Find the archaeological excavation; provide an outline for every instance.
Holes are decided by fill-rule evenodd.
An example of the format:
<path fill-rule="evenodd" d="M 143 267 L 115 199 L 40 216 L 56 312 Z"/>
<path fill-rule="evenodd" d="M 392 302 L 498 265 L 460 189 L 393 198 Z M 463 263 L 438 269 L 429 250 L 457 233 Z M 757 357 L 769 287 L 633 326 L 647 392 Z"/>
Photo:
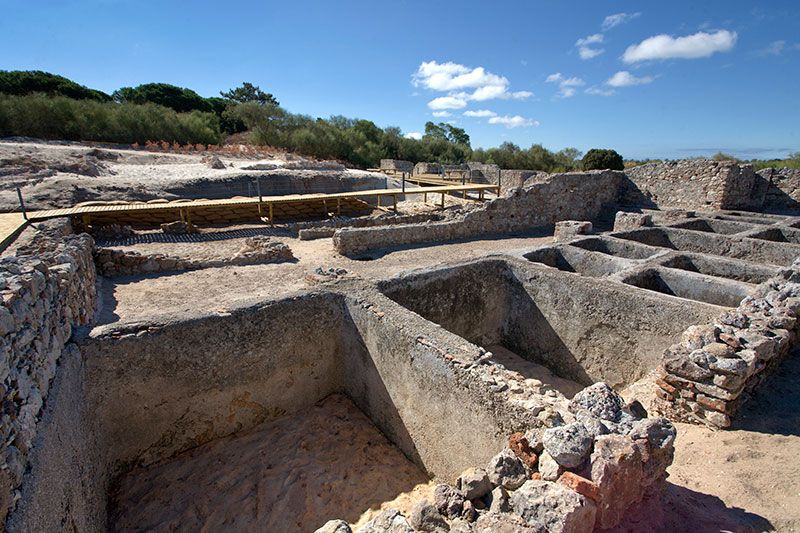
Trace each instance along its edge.
<path fill-rule="evenodd" d="M 145 157 L 154 165 L 173 165 L 177 156 L 108 148 L 112 198 L 66 203 L 37 178 L 22 188 L 35 196 L 25 212 L 4 213 L 0 319 L 3 390 L 0 510 L 7 531 L 124 531 L 459 532 L 789 530 L 800 523 L 798 494 L 785 491 L 782 506 L 745 508 L 741 495 L 712 491 L 738 483 L 737 464 L 756 490 L 778 475 L 796 475 L 798 432 L 754 430 L 753 411 L 771 405 L 791 425 L 797 421 L 797 395 L 768 396 L 797 374 L 800 292 L 800 172 L 784 168 L 758 172 L 743 164 L 702 160 L 656 163 L 625 169 L 550 174 L 504 170 L 486 163 L 447 167 L 388 160 L 368 171 L 222 157 L 223 170 L 193 160 L 140 187 L 135 198 L 122 193 Z M 759 442 L 759 457 L 724 455 L 738 440 Z M 14 204 L 10 190 L 2 190 L 0 202 Z M 60 146 L 46 153 L 55 159 L 68 148 Z M 714 478 L 725 464 L 727 483 Z"/>

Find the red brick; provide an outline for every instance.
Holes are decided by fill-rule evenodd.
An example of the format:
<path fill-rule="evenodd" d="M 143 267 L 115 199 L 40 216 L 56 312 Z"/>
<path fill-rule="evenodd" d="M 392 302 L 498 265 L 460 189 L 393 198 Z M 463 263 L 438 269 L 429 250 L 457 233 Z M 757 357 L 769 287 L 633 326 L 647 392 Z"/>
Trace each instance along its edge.
<path fill-rule="evenodd" d="M 727 409 L 727 402 L 719 399 L 710 397 L 702 394 L 698 394 L 696 399 L 697 403 L 704 407 L 715 410 L 720 412 L 725 413 Z"/>
<path fill-rule="evenodd" d="M 558 481 L 578 493 L 590 499 L 598 504 L 601 498 L 599 487 L 591 481 L 583 477 L 568 471 L 566 471 L 561 476 Z"/>
<path fill-rule="evenodd" d="M 533 470 L 537 468 L 538 461 L 538 457 L 531 447 L 528 441 L 525 437 L 523 433 L 518 432 L 510 435 L 508 443 L 510 448 L 517 456 L 529 469 Z"/>
<path fill-rule="evenodd" d="M 667 392 L 671 394 L 675 393 L 677 389 L 674 386 L 659 378 L 659 379 L 656 380 L 656 384 L 661 388 Z"/>

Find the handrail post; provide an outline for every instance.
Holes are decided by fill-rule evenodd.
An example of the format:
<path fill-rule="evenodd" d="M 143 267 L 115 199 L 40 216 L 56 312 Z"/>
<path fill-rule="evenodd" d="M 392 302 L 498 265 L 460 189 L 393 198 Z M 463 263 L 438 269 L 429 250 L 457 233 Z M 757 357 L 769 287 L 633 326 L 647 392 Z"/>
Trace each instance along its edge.
<path fill-rule="evenodd" d="M 21 189 L 17 186 L 16 190 L 18 197 L 24 220 L 28 221 L 28 218 L 23 198 L 21 193 Z"/>

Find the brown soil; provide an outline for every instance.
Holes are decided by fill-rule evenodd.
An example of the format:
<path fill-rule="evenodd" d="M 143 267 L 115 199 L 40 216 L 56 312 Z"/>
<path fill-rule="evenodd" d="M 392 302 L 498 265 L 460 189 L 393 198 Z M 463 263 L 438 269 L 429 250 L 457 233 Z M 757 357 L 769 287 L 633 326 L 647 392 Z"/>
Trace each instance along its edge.
<path fill-rule="evenodd" d="M 702 426 L 679 423 L 674 464 L 668 469 L 670 475 L 661 503 L 654 499 L 648 502 L 621 527 L 619 531 L 717 531 L 750 532 L 770 531 L 791 532 L 800 531 L 800 387 L 800 353 L 794 352 L 768 380 L 734 420 L 734 428 L 724 431 L 715 431 Z"/>
<path fill-rule="evenodd" d="M 112 497 L 112 523 L 117 531 L 245 531 L 304 532 L 313 531 L 332 518 L 341 518 L 361 525 L 384 507 L 391 506 L 408 513 L 415 499 L 431 496 L 433 485 L 424 473 L 391 444 L 350 400 L 340 395 L 332 395 L 305 412 L 272 420 L 249 432 L 217 440 L 145 469 L 137 469 L 122 478 Z"/>

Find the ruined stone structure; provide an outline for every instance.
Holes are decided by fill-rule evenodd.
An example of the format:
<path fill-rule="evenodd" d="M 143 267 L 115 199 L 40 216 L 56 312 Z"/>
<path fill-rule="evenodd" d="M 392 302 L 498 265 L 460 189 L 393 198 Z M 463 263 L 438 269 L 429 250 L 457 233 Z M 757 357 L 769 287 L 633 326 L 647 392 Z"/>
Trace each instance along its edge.
<path fill-rule="evenodd" d="M 397 245 L 460 239 L 483 235 L 501 234 L 550 227 L 560 220 L 598 220 L 615 210 L 620 184 L 624 177 L 621 172 L 609 171 L 594 171 L 583 173 L 554 174 L 543 183 L 538 183 L 522 189 L 517 189 L 510 195 L 499 198 L 460 217 L 436 223 L 400 225 L 376 228 L 342 228 L 334 234 L 334 245 L 339 253 L 349 256 L 356 256 L 372 249 L 384 248 Z"/>
<path fill-rule="evenodd" d="M 748 165 L 741 165 L 733 161 L 681 160 L 641 165 L 624 171 L 629 180 L 623 191 L 622 204 L 655 207 L 669 207 L 701 210 L 734 209 L 781 213 L 790 213 L 800 208 L 800 171 L 791 169 L 768 169 L 756 172 Z"/>
<path fill-rule="evenodd" d="M 407 512 L 384 509 L 356 530 L 363 533 L 404 531 L 546 531 L 585 532 L 617 528 L 642 500 L 659 497 L 673 457 L 676 430 L 670 418 L 728 428 L 742 404 L 797 345 L 800 304 L 800 217 L 759 212 L 796 210 L 800 174 L 782 169 L 758 173 L 731 163 L 691 161 L 626 171 L 593 171 L 521 178 L 525 186 L 485 203 L 431 214 L 299 224 L 290 230 L 334 232 L 332 244 L 340 254 L 366 259 L 384 248 L 538 231 L 549 236 L 556 230 L 557 242 L 445 262 L 437 257 L 434 266 L 361 278 L 339 268 L 317 269 L 313 284 L 231 308 L 210 308 L 187 315 L 113 321 L 89 328 L 106 293 L 95 289 L 98 277 L 291 260 L 292 251 L 275 237 L 248 237 L 235 256 L 213 263 L 164 254 L 138 254 L 112 245 L 135 235 L 122 225 L 109 227 L 100 245 L 62 220 L 29 227 L 0 261 L 3 401 L 1 425 L 0 514 L 8 531 L 103 531 L 132 524 L 142 528 L 174 527 L 177 519 L 138 515 L 143 495 L 130 480 L 152 479 L 176 461 L 203 456 L 210 445 L 259 438 L 253 431 L 267 423 L 316 408 L 330 397 L 347 398 L 395 451 L 436 488 Z M 339 515 L 322 492 L 303 502 L 326 510 L 323 518 L 300 508 L 290 517 L 261 504 L 272 495 L 218 484 L 252 514 L 300 530 L 347 533 L 358 516 Z M 176 495 L 202 473 L 218 482 L 217 472 L 180 472 L 173 484 L 155 488 Z M 301 457 L 310 444 L 302 438 L 290 444 Z M 303 463 L 289 465 L 290 476 L 303 476 Z M 210 510 L 196 507 L 198 525 Z M 278 466 L 263 458 L 265 471 Z"/>

